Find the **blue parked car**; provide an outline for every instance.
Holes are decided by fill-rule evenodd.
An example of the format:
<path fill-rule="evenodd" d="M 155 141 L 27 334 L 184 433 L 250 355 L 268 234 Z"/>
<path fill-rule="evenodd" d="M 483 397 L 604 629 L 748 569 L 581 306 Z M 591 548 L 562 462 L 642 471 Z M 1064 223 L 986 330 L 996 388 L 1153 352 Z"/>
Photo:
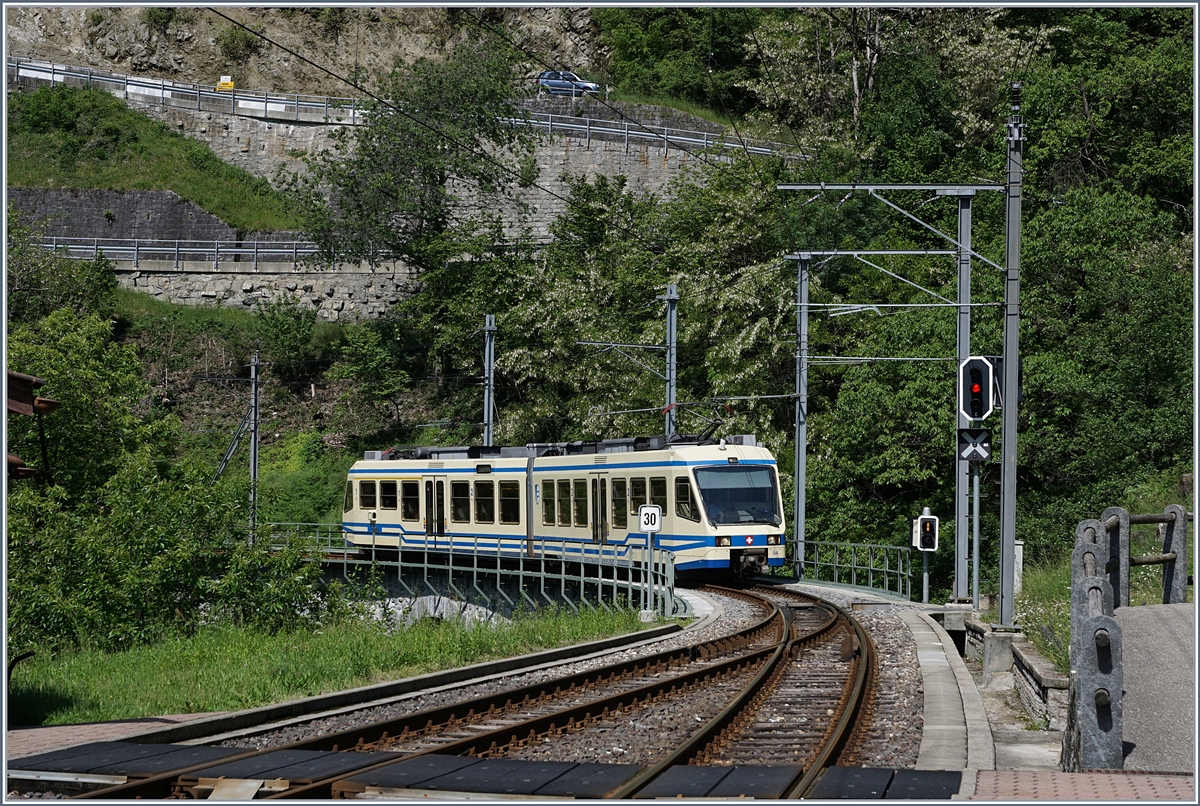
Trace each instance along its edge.
<path fill-rule="evenodd" d="M 536 82 L 539 94 L 566 95 L 574 96 L 601 93 L 601 88 L 599 84 L 581 79 L 571 71 L 545 71 L 538 76 Z"/>

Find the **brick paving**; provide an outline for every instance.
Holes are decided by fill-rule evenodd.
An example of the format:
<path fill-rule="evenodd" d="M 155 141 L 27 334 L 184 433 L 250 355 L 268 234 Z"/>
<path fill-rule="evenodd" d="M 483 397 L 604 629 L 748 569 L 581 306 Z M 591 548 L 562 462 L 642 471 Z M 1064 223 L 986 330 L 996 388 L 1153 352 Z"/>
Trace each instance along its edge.
<path fill-rule="evenodd" d="M 1179 800 L 1196 803 L 1193 778 L 1185 776 L 1120 773 L 1081 773 L 1014 771 L 992 771 L 980 770 L 977 775 L 973 800 L 1016 801 L 1090 801 Z"/>
<path fill-rule="evenodd" d="M 144 732 L 214 715 L 210 713 L 200 713 L 140 718 L 123 720 L 42 727 L 28 727 L 7 729 L 5 739 L 5 758 L 12 759 L 98 741 L 115 741 L 126 740 Z"/>

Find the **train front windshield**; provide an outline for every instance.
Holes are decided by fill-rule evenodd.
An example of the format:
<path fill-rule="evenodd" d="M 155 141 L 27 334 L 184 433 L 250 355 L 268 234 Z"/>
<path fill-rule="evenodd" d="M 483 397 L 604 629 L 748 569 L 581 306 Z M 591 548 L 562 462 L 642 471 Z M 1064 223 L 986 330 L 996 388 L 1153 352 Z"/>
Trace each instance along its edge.
<path fill-rule="evenodd" d="M 782 516 L 778 509 L 778 494 L 774 468 L 764 466 L 724 465 L 720 466 L 695 468 L 695 477 L 709 520 L 717 525 L 755 523 L 776 526 L 782 524 Z"/>

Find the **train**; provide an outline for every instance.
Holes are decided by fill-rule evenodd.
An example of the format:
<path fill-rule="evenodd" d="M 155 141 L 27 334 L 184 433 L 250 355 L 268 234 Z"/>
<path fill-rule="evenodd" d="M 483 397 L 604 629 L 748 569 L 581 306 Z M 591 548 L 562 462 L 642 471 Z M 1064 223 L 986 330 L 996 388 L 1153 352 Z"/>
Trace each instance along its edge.
<path fill-rule="evenodd" d="M 342 531 L 347 545 L 365 552 L 393 551 L 472 552 L 511 558 L 552 554 L 580 560 L 608 557 L 638 561 L 648 545 L 671 551 L 677 575 L 703 574 L 750 576 L 785 564 L 786 546 L 783 509 L 776 459 L 749 434 L 718 439 L 673 435 L 517 446 L 400 447 L 368 452 L 350 468 L 345 487 Z M 648 535 L 639 530 L 638 513 L 642 504 L 661 507 L 660 531 Z"/>

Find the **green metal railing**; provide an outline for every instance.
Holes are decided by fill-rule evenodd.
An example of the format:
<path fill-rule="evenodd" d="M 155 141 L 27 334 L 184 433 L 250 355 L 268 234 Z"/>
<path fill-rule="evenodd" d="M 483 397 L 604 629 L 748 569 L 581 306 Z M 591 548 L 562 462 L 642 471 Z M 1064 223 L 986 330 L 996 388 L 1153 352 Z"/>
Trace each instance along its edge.
<path fill-rule="evenodd" d="M 806 540 L 804 562 L 794 561 L 794 573 L 798 581 L 809 580 L 871 589 L 907 599 L 911 599 L 912 548 L 908 546 L 893 546 L 831 542 Z"/>
<path fill-rule="evenodd" d="M 634 606 L 667 617 L 686 617 L 692 613 L 686 600 L 675 595 L 674 553 L 661 549 L 651 549 L 648 566 L 645 549 L 540 538 L 533 553 L 528 552 L 524 538 L 500 538 L 498 559 L 494 537 L 481 549 L 479 537 L 458 536 L 452 549 L 423 542 L 398 552 L 394 546 L 364 547 L 346 544 L 340 524 L 272 523 L 259 529 L 257 539 L 277 548 L 295 544 L 346 580 L 373 569 L 393 579 L 405 597 L 445 596 L 467 603 L 505 611 L 561 604 L 577 611 L 580 605 L 601 607 Z"/>

